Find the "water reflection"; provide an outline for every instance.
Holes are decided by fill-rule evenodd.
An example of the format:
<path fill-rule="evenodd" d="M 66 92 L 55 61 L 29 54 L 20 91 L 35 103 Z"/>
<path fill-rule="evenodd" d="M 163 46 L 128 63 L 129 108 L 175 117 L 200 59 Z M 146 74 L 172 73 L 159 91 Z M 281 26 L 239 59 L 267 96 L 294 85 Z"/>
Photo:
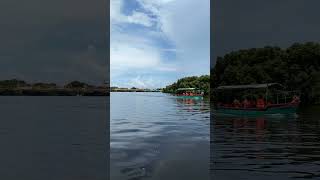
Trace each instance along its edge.
<path fill-rule="evenodd" d="M 207 101 L 192 99 L 180 99 L 176 97 L 160 93 L 112 93 L 111 100 L 111 179 L 124 180 L 131 180 L 150 179 L 154 180 L 161 179 L 183 179 L 187 180 L 202 179 L 209 179 L 209 172 L 208 168 L 209 160 L 209 129 L 210 125 L 209 116 L 210 109 Z"/>
<path fill-rule="evenodd" d="M 320 178 L 320 125 L 319 114 L 317 110 L 304 109 L 296 116 L 259 117 L 255 118 L 245 118 L 213 116 L 211 123 L 211 147 L 212 149 L 211 154 L 213 163 L 211 172 L 213 177 L 220 180 L 233 179 L 270 179 L 313 178 Z"/>

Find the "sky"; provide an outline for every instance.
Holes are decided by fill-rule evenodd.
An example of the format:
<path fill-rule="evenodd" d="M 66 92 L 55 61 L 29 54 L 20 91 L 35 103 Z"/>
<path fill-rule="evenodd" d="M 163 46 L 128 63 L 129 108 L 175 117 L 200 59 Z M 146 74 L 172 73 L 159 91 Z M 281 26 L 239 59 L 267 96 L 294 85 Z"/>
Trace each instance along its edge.
<path fill-rule="evenodd" d="M 279 46 L 284 48 L 289 46 L 296 42 L 302 42 L 300 43 L 311 41 L 316 42 L 320 42 L 320 23 L 319 21 L 320 13 L 319 9 L 320 5 L 320 0 L 240 0 L 214 0 L 212 5 L 211 14 L 213 25 L 212 31 L 211 62 L 213 68 L 217 56 L 222 56 L 231 51 L 249 48 L 257 48 L 267 46 Z"/>
<path fill-rule="evenodd" d="M 234 50 L 271 45 L 286 47 L 295 42 L 302 42 L 311 41 L 320 42 L 319 0 L 217 0 L 213 1 L 207 0 L 110 0 L 110 19 L 107 15 L 108 6 L 105 0 L 96 0 L 92 1 L 84 0 L 0 0 L 0 80 L 16 78 L 32 82 L 51 82 L 63 84 L 72 80 L 78 80 L 93 84 L 100 84 L 104 81 L 109 79 L 109 67 L 111 78 L 111 85 L 126 87 L 141 87 L 154 88 L 163 87 L 185 76 L 209 74 L 210 59 L 213 67 L 216 57 Z M 211 10 L 212 30 L 210 36 L 210 4 Z M 110 30 L 110 48 L 108 41 L 108 30 Z M 210 38 L 214 39 L 210 47 Z M 107 53 L 110 49 L 110 60 Z M 109 21 L 111 28 L 107 28 Z"/>
<path fill-rule="evenodd" d="M 210 0 L 114 0 L 110 0 L 110 72 L 111 86 L 123 87 L 154 88 L 164 87 L 174 82 L 178 79 L 187 76 L 202 75 L 209 74 L 210 66 Z"/>
<path fill-rule="evenodd" d="M 20 0 L 1 0 L 0 5 L 0 22 L 1 26 L 0 31 L 0 80 L 16 78 L 30 82 L 51 82 L 59 84 L 64 84 L 73 80 L 83 81 L 92 84 L 100 84 L 107 79 L 109 75 L 108 71 L 109 65 L 106 49 L 110 47 L 107 41 L 107 5 L 105 0 L 96 0 L 92 1 L 82 0 L 30 0 L 26 1 Z"/>

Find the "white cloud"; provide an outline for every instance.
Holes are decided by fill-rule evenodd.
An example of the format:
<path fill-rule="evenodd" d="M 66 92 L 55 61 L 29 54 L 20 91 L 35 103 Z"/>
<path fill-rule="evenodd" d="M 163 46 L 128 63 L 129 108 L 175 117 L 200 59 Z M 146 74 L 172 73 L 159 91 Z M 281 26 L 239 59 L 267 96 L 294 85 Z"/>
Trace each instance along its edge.
<path fill-rule="evenodd" d="M 141 86 L 154 86 L 155 82 L 159 84 L 160 80 L 152 77 L 152 72 L 158 71 L 163 72 L 179 72 L 180 77 L 187 75 L 197 75 L 209 73 L 210 59 L 210 12 L 209 8 L 210 0 L 137 0 L 145 11 L 139 11 L 133 10 L 131 15 L 127 16 L 121 13 L 121 8 L 126 0 L 111 0 L 111 82 L 115 78 L 123 75 L 130 71 L 137 71 L 136 76 L 128 76 L 128 82 L 134 83 Z M 118 29 L 122 23 L 137 24 L 147 28 L 154 27 L 158 29 L 147 32 L 148 36 L 134 34 L 130 32 L 130 29 Z M 174 43 L 175 47 L 160 47 L 151 41 L 157 38 L 164 39 Z M 176 54 L 175 59 L 163 59 L 162 53 L 172 53 Z M 138 72 L 142 73 L 149 72 L 149 77 L 140 76 Z M 183 75 L 181 71 L 185 72 Z"/>
<path fill-rule="evenodd" d="M 110 57 L 111 81 L 112 85 L 118 84 L 116 80 L 129 72 L 139 74 L 145 73 L 150 74 L 157 72 L 163 73 L 170 72 L 174 72 L 179 70 L 174 64 L 167 64 L 163 62 L 163 58 L 161 56 L 161 48 L 160 50 L 152 45 L 152 43 L 147 39 L 140 37 L 133 36 L 115 33 L 112 37 L 110 51 Z M 147 87 L 144 85 L 148 85 L 150 87 L 160 87 L 155 84 L 159 81 L 148 81 L 151 83 L 144 83 L 139 82 L 143 80 L 147 81 L 148 78 L 141 78 L 141 75 L 137 80 L 137 77 L 127 76 L 127 80 L 131 84 L 121 84 L 128 86 L 133 86 L 133 83 L 138 83 L 134 86 L 139 87 Z"/>
<path fill-rule="evenodd" d="M 152 86 L 155 84 L 154 83 L 152 78 L 150 77 L 146 79 L 145 78 L 141 78 L 141 76 L 137 76 L 137 77 L 130 79 L 129 83 L 128 84 L 129 86 L 143 88 L 156 88 Z"/>
<path fill-rule="evenodd" d="M 111 48 L 110 55 L 111 61 L 111 69 L 118 69 L 116 70 L 122 69 L 126 70 L 131 68 L 132 70 L 133 68 L 137 70 L 144 68 L 151 68 L 156 66 L 159 65 L 160 61 L 160 57 L 158 53 L 155 49 L 150 46 L 143 44 L 134 44 L 136 45 L 128 44 L 123 42 L 119 42 L 117 43 L 111 43 Z"/>
<path fill-rule="evenodd" d="M 161 30 L 170 40 L 174 42 L 178 51 L 177 58 L 184 70 L 186 72 L 198 74 L 208 73 L 210 64 L 210 0 L 177 0 L 164 3 L 159 3 L 154 7 L 161 7 L 159 8 L 152 8 L 159 18 L 159 23 L 158 25 Z M 141 0 L 146 4 L 148 4 L 144 6 L 148 7 L 154 4 L 147 0 Z"/>
<path fill-rule="evenodd" d="M 176 71 L 177 69 L 173 64 L 167 64 L 163 63 L 160 55 L 158 50 L 152 47 L 145 44 L 136 45 L 132 45 L 125 43 L 112 43 L 110 51 L 110 56 L 111 74 L 114 78 L 114 75 L 129 71 L 141 71 L 145 70 L 152 71 Z"/>
<path fill-rule="evenodd" d="M 139 12 L 134 11 L 132 15 L 127 17 L 128 22 L 131 23 L 140 24 L 145 26 L 150 27 L 153 25 L 153 22 L 151 18 L 149 18 L 146 14 Z"/>
<path fill-rule="evenodd" d="M 153 19 L 144 13 L 135 11 L 133 11 L 131 15 L 127 16 L 121 13 L 121 10 L 123 6 L 124 1 L 122 0 L 111 0 L 110 5 L 110 15 L 111 23 L 112 25 L 116 25 L 118 23 L 130 23 L 139 24 L 147 27 L 151 27 L 153 24 Z"/>

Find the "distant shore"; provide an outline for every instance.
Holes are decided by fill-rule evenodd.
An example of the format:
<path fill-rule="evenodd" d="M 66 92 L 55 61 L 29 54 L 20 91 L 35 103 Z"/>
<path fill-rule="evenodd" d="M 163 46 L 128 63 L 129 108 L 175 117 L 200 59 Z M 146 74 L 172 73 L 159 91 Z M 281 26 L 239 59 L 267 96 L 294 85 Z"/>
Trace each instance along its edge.
<path fill-rule="evenodd" d="M 20 80 L 14 79 L 10 80 L 6 80 L 0 81 L 0 96 L 110 96 L 109 88 L 106 83 L 105 83 L 100 86 L 95 86 L 91 85 L 81 82 L 77 81 L 73 81 L 63 86 L 59 86 L 53 83 L 38 83 L 30 84 Z"/>
<path fill-rule="evenodd" d="M 111 87 L 110 90 L 112 92 L 160 92 L 163 90 L 159 88 L 157 89 L 146 89 L 131 87 L 133 88 L 123 88 L 115 87 Z"/>
<path fill-rule="evenodd" d="M 47 88 L 36 89 L 16 88 L 12 89 L 0 89 L 0 96 L 109 96 L 110 94 L 107 89 L 76 89 L 60 88 L 54 89 L 50 88 L 46 89 Z"/>

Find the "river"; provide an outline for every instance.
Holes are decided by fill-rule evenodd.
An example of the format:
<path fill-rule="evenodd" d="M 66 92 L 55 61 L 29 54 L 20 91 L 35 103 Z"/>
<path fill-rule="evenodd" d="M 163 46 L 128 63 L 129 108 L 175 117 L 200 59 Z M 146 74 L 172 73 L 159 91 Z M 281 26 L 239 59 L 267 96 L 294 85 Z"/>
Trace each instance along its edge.
<path fill-rule="evenodd" d="M 106 179 L 110 175 L 111 180 L 156 180 L 160 179 L 173 180 L 179 179 L 190 180 L 199 179 L 203 180 L 208 179 L 211 172 L 212 179 L 226 180 L 263 179 L 283 180 L 299 178 L 306 179 L 320 179 L 320 107 L 300 108 L 296 116 L 282 116 L 251 118 L 229 117 L 221 117 L 211 114 L 211 124 L 209 103 L 205 100 L 195 100 L 179 99 L 171 95 L 160 93 L 111 93 L 110 120 L 110 174 L 108 170 L 107 140 L 108 102 L 106 97 L 0 97 L 0 106 L 2 118 L 0 122 L 0 141 L 1 145 L 0 154 L 0 177 L 11 180 L 74 179 Z M 212 165 L 209 172 L 210 156 Z"/>
<path fill-rule="evenodd" d="M 204 179 L 209 179 L 210 135 L 210 112 L 209 103 L 204 100 L 194 100 L 178 99 L 174 96 L 161 93 L 135 93 L 115 92 L 111 94 L 111 120 L 110 124 L 111 134 L 111 151 L 110 156 L 111 160 L 110 165 L 111 180 L 165 180 L 177 180 L 181 179 L 186 180 Z"/>
<path fill-rule="evenodd" d="M 69 180 L 73 179 L 82 180 L 104 180 L 108 178 L 108 169 L 107 138 L 108 102 L 106 97 L 84 97 L 78 96 L 68 97 L 40 96 L 36 97 L 18 96 L 0 96 L 1 119 L 0 124 L 0 176 L 2 180 Z"/>
<path fill-rule="evenodd" d="M 224 117 L 212 115 L 211 124 L 211 156 L 212 160 L 211 173 L 213 179 L 226 180 L 249 180 L 254 179 L 267 180 L 271 179 L 276 180 L 297 179 L 295 178 L 306 179 L 320 179 L 320 107 L 311 107 L 307 108 L 300 108 L 297 115 L 289 116 L 260 117 L 254 118 Z"/>

